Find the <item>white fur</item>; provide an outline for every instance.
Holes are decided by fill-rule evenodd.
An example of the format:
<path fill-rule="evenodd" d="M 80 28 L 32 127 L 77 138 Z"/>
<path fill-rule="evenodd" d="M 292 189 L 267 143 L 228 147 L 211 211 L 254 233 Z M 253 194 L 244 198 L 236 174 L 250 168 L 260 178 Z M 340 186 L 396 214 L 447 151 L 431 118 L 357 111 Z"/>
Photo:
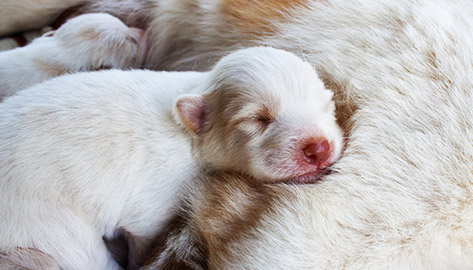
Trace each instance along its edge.
<path fill-rule="evenodd" d="M 0 97 L 8 96 L 31 85 L 62 74 L 97 69 L 102 67 L 115 68 L 129 68 L 137 64 L 140 53 L 140 48 L 143 50 L 142 31 L 134 28 L 129 28 L 112 15 L 98 13 L 82 15 L 68 21 L 56 31 L 51 31 L 36 39 L 29 45 L 0 53 Z"/>
<path fill-rule="evenodd" d="M 303 57 L 317 68 L 321 77 L 335 93 L 334 97 L 348 138 L 346 151 L 335 167 L 336 173 L 326 177 L 322 185 L 288 186 L 277 212 L 266 215 L 244 241 L 228 243 L 231 255 L 218 269 L 473 269 L 473 209 L 471 200 L 472 186 L 472 97 L 473 5 L 469 0 L 442 1 L 438 0 L 332 0 L 324 1 L 312 0 L 303 5 L 282 11 L 282 17 L 272 19 L 268 25 L 274 32 L 245 32 L 225 21 L 219 11 L 218 0 L 160 0 L 155 10 L 148 11 L 156 17 L 148 31 L 151 48 L 146 66 L 167 69 L 208 69 L 219 58 L 235 48 L 254 45 L 269 45 L 291 51 Z"/>
<path fill-rule="evenodd" d="M 303 181 L 312 180 L 323 169 L 338 160 L 342 147 L 342 137 L 341 132 L 335 121 L 332 92 L 326 90 L 312 66 L 291 54 L 267 48 L 253 48 L 249 50 L 237 51 L 224 58 L 217 64 L 212 72 L 213 82 L 207 87 L 214 90 L 212 94 L 204 95 L 203 105 L 207 110 L 201 133 L 197 134 L 196 147 L 198 153 L 197 160 L 205 167 L 248 174 L 261 181 L 278 182 L 288 180 Z M 304 149 L 307 145 L 320 143 L 325 140 L 330 144 L 330 153 L 324 166 L 307 160 L 304 154 Z"/>
<path fill-rule="evenodd" d="M 196 175 L 196 164 L 191 153 L 191 138 L 173 119 L 181 119 L 172 113 L 172 104 L 179 95 L 185 93 L 203 94 L 204 99 L 220 92 L 234 94 L 242 92 L 256 98 L 250 106 L 277 104 L 281 111 L 270 125 L 283 134 L 291 134 L 283 125 L 303 123 L 305 127 L 313 127 L 298 134 L 292 134 L 292 138 L 323 134 L 334 146 L 331 163 L 338 158 L 341 145 L 341 139 L 331 106 L 331 93 L 324 89 L 313 68 L 288 52 L 267 48 L 252 48 L 231 54 L 218 63 L 213 71 L 205 73 L 172 73 L 145 71 L 107 71 L 63 76 L 21 91 L 0 104 L 0 201 L 0 249 L 7 252 L 17 248 L 34 248 L 51 256 L 64 269 L 118 269 L 102 241 L 103 236 L 112 237 L 117 230 L 123 229 L 142 240 L 147 245 L 162 227 L 172 209 L 181 198 L 180 188 Z M 274 132 L 269 126 L 267 133 L 253 133 L 246 142 L 249 146 L 238 150 L 253 153 L 251 147 L 262 138 L 271 139 Z M 232 108 L 234 103 L 208 98 L 209 115 L 218 113 L 220 108 Z M 238 127 L 228 132 L 255 132 L 254 122 L 248 127 Z M 205 137 L 212 142 L 225 141 L 218 132 Z M 253 122 L 255 111 L 237 106 L 233 110 L 242 109 Z M 207 154 L 198 156 L 212 165 L 215 157 Z M 278 150 L 294 150 L 283 143 Z M 281 177 L 299 176 L 296 170 Z M 232 155 L 239 152 L 224 144 Z M 248 164 L 230 164 L 240 169 Z M 235 104 L 243 103 L 237 97 Z M 303 103 L 308 106 L 294 106 Z M 220 123 L 206 123 L 215 126 Z"/>
<path fill-rule="evenodd" d="M 334 166 L 335 173 L 326 177 L 321 185 L 288 186 L 277 212 L 266 215 L 254 230 L 241 240 L 228 244 L 227 260 L 214 269 L 473 269 L 473 204 L 471 200 L 473 172 L 470 168 L 473 163 L 472 133 L 473 73 L 473 7 L 471 1 L 412 1 L 406 0 L 380 1 L 333 0 L 315 1 L 288 11 L 283 20 L 273 19 L 274 34 L 241 32 L 234 24 L 226 24 L 220 15 L 215 1 L 199 1 L 191 8 L 188 1 L 162 1 L 155 22 L 149 31 L 154 38 L 148 65 L 167 69 L 207 68 L 221 55 L 234 48 L 251 45 L 268 45 L 289 50 L 303 57 L 315 66 L 328 86 L 336 92 L 335 97 L 348 137 L 346 150 L 341 160 Z"/>

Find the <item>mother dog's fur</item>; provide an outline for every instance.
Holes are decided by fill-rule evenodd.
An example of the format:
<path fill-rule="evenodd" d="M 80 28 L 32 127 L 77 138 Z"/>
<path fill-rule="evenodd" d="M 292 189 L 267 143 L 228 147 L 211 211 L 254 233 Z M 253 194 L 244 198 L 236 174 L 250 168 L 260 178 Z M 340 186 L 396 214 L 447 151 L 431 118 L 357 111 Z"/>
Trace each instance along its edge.
<path fill-rule="evenodd" d="M 189 8 L 190 1 L 162 1 L 158 16 L 150 31 L 154 38 L 150 64 L 159 67 L 178 69 L 195 67 L 204 68 L 221 54 L 236 47 L 260 44 L 271 45 L 298 53 L 316 66 L 328 86 L 335 91 L 344 126 L 348 135 L 348 143 L 344 156 L 335 166 L 335 173 L 326 177 L 320 185 L 289 187 L 281 195 L 281 202 L 274 212 L 266 213 L 255 227 L 244 237 L 227 244 L 224 259 L 212 266 L 216 269 L 303 269 L 324 268 L 385 269 L 389 268 L 464 269 L 473 267 L 473 212 L 471 199 L 473 172 L 470 168 L 473 161 L 472 103 L 473 53 L 473 7 L 470 1 L 337 1 L 306 1 L 280 11 L 284 14 L 267 18 L 269 31 L 256 23 L 249 28 L 239 23 L 236 10 L 245 6 L 228 7 L 235 12 L 225 15 L 224 10 L 229 1 L 201 1 Z M 184 25 L 180 28 L 168 27 L 178 20 Z M 192 8 L 194 16 L 189 19 L 184 14 Z M 163 61 L 157 59 L 167 54 Z"/>
<path fill-rule="evenodd" d="M 335 172 L 318 185 L 287 186 L 279 194 L 280 199 L 272 211 L 264 214 L 247 235 L 227 244 L 225 253 L 212 268 L 219 269 L 407 269 L 467 269 L 473 267 L 473 204 L 471 200 L 472 187 L 473 141 L 472 81 L 473 77 L 473 3 L 465 0 L 450 1 L 426 0 L 392 0 L 388 1 L 362 0 L 292 1 L 290 6 L 283 5 L 286 1 L 266 1 L 261 6 L 231 5 L 241 1 L 179 0 L 160 0 L 156 9 L 149 12 L 155 17 L 148 32 L 152 46 L 148 56 L 148 67 L 171 69 L 206 69 L 223 54 L 239 46 L 270 45 L 297 53 L 316 66 L 328 87 L 335 91 L 335 98 L 348 139 L 344 156 L 335 166 Z"/>

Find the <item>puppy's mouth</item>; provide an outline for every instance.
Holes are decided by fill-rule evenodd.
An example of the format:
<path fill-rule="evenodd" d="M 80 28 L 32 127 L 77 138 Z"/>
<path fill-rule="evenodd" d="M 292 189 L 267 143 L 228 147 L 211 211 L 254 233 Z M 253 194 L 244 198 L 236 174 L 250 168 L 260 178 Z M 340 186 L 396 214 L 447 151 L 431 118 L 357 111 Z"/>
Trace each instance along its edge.
<path fill-rule="evenodd" d="M 330 170 L 327 168 L 319 170 L 313 171 L 289 178 L 288 180 L 284 181 L 284 183 L 289 184 L 294 184 L 298 185 L 305 184 L 314 184 L 318 182 L 319 182 L 321 177 L 330 173 Z"/>

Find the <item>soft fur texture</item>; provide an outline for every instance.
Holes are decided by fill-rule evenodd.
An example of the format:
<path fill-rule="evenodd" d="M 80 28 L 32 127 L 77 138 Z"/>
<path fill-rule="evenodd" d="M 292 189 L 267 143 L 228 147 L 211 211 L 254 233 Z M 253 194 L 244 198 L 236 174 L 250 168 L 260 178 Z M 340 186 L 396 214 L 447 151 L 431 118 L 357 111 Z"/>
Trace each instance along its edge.
<path fill-rule="evenodd" d="M 320 185 L 288 187 L 278 195 L 281 199 L 271 212 L 265 214 L 251 231 L 233 241 L 227 242 L 225 252 L 213 251 L 221 258 L 212 269 L 391 269 L 467 269 L 473 267 L 473 212 L 471 199 L 472 185 L 472 116 L 473 41 L 472 36 L 473 24 L 472 3 L 467 1 L 309 1 L 284 12 L 282 17 L 268 18 L 272 32 L 258 33 L 259 24 L 251 28 L 256 34 L 235 24 L 228 24 L 220 6 L 204 5 L 199 10 L 204 17 L 188 19 L 195 28 L 181 35 L 171 30 L 163 20 L 156 26 L 158 32 L 166 32 L 170 39 L 161 38 L 164 43 L 186 38 L 190 51 L 183 50 L 163 65 L 174 67 L 205 67 L 210 55 L 212 59 L 232 47 L 251 44 L 267 44 L 287 49 L 300 54 L 317 67 L 328 87 L 334 90 L 348 136 L 348 144 L 344 156 L 334 167 L 334 173 L 326 177 Z M 172 19 L 185 18 L 174 3 L 174 16 L 165 10 L 158 11 Z M 228 212 L 224 209 L 214 216 L 223 216 Z"/>
<path fill-rule="evenodd" d="M 0 269 L 3 270 L 57 270 L 61 269 L 54 259 L 50 256 L 38 250 L 29 248 L 15 248 L 9 250 L 8 253 L 0 252 Z"/>
<path fill-rule="evenodd" d="M 467 0 L 442 1 L 438 0 L 346 0 L 258 1 L 259 5 L 248 5 L 249 1 L 199 0 L 160 0 L 146 17 L 155 17 L 148 31 L 151 48 L 146 66 L 167 69 L 208 69 L 220 57 L 235 48 L 253 45 L 268 45 L 289 50 L 303 57 L 316 67 L 326 86 L 333 90 L 340 121 L 347 135 L 347 147 L 341 160 L 333 167 L 334 172 L 317 185 L 295 186 L 282 186 L 276 195 L 279 199 L 270 212 L 264 213 L 242 236 L 226 242 L 225 253 L 213 247 L 216 259 L 214 269 L 473 269 L 473 204 L 471 200 L 473 172 L 470 167 L 473 162 L 472 86 L 473 72 L 473 4 Z M 221 207 L 209 216 L 196 216 L 197 221 L 215 220 L 233 213 L 233 208 Z M 225 202 L 226 194 L 216 194 L 213 204 Z M 134 7 L 134 1 L 127 0 L 128 7 Z M 219 231 L 233 224 L 225 224 Z"/>
<path fill-rule="evenodd" d="M 171 109 L 175 97 L 181 93 L 187 93 L 202 83 L 202 74 L 192 73 L 156 73 L 149 71 L 121 71 L 115 70 L 63 76 L 24 90 L 6 99 L 0 105 L 1 114 L 0 153 L 2 157 L 0 167 L 0 217 L 0 249 L 7 253 L 16 248 L 34 248 L 52 256 L 62 269 L 118 269 L 117 265 L 105 247 L 102 237 L 112 238 L 117 231 L 124 229 L 139 239 L 143 250 L 158 231 L 179 198 L 180 187 L 195 174 L 190 148 L 190 137 L 172 120 Z"/>
<path fill-rule="evenodd" d="M 152 45 L 148 66 L 170 69 L 207 68 L 222 55 L 236 47 L 262 44 L 287 49 L 302 56 L 316 67 L 327 86 L 334 91 L 341 122 L 348 136 L 345 154 L 334 167 L 334 173 L 325 177 L 320 185 L 287 186 L 280 191 L 278 204 L 241 237 L 226 243 L 225 252 L 214 251 L 221 260 L 212 265 L 213 269 L 465 269 L 473 268 L 473 211 L 471 199 L 473 173 L 470 168 L 473 161 L 472 129 L 473 27 L 473 7 L 471 1 L 429 1 L 425 0 L 367 1 L 343 0 L 315 1 L 295 1 L 292 7 L 281 7 L 283 1 L 266 1 L 261 8 L 233 5 L 234 1 L 168 1 L 162 0 L 156 12 L 157 16 L 149 31 Z M 222 207 L 220 212 L 215 212 L 213 218 L 224 216 L 232 210 Z"/>
<path fill-rule="evenodd" d="M 97 13 L 78 16 L 68 21 L 56 31 L 51 31 L 36 39 L 29 45 L 0 53 L 0 98 L 11 95 L 17 91 L 50 78 L 69 73 L 106 68 L 128 68 L 136 66 L 145 48 L 142 30 L 125 26 L 120 20 L 108 14 Z"/>
<path fill-rule="evenodd" d="M 93 2 L 93 0 L 3 0 L 1 4 L 0 13 L 0 36 L 2 36 L 23 31 L 34 30 L 38 30 L 47 25 L 51 25 L 60 15 L 65 10 L 71 7 L 85 4 Z"/>
<path fill-rule="evenodd" d="M 250 175 L 256 183 L 289 181 L 294 182 L 307 182 L 339 158 L 342 145 L 341 133 L 335 121 L 332 93 L 325 89 L 312 66 L 286 51 L 260 47 L 237 51 L 223 58 L 211 71 L 204 73 L 189 72 L 175 73 L 144 71 L 108 71 L 64 76 L 24 90 L 1 103 L 0 138 L 0 215 L 6 218 L 0 219 L 0 247 L 7 255 L 17 248 L 32 248 L 48 254 L 64 269 L 118 269 L 101 238 L 111 239 L 118 232 L 131 240 L 130 246 L 145 251 L 181 197 L 181 187 L 195 177 L 198 164 L 206 170 L 230 171 Z M 322 152 L 307 150 L 308 145 L 322 147 Z M 131 264 L 139 266 L 142 255 L 139 251 L 136 259 Z M 268 156 L 267 160 L 261 161 L 260 156 Z"/>

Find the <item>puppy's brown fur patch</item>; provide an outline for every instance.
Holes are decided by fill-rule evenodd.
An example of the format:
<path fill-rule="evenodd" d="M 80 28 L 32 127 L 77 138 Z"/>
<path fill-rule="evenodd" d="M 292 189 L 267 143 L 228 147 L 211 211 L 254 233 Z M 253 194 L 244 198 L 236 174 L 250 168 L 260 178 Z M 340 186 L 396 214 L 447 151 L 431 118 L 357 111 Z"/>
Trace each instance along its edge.
<path fill-rule="evenodd" d="M 278 187 L 262 185 L 250 178 L 239 174 L 218 172 L 204 176 L 207 186 L 200 198 L 198 206 L 193 209 L 192 219 L 195 223 L 200 236 L 207 249 L 210 269 L 214 265 L 218 265 L 221 260 L 230 258 L 232 255 L 228 247 L 230 243 L 239 241 L 243 238 L 251 238 L 251 230 L 257 227 L 263 215 L 271 211 L 277 202 L 277 195 L 278 191 L 273 190 Z"/>
<path fill-rule="evenodd" d="M 200 175 L 197 181 L 203 185 L 192 192 L 194 193 L 172 220 L 165 226 L 166 230 L 159 235 L 154 245 L 156 248 L 151 252 L 144 269 L 215 269 L 224 260 L 229 260 L 233 255 L 229 249 L 232 243 L 240 242 L 253 237 L 252 230 L 258 227 L 263 216 L 267 213 L 272 212 L 286 192 L 283 185 L 267 185 L 259 184 L 252 178 L 241 174 L 218 171 L 219 172 L 207 172 Z"/>
<path fill-rule="evenodd" d="M 85 29 L 79 33 L 79 37 L 83 38 L 84 40 L 88 40 L 93 41 L 98 40 L 99 36 L 100 36 L 100 32 L 94 29 L 90 28 L 87 28 Z"/>
<path fill-rule="evenodd" d="M 59 270 L 60 268 L 58 264 L 54 260 L 52 257 L 36 249 L 30 248 L 16 248 L 6 253 L 0 251 L 0 269 L 7 269 L 24 270 L 28 269 L 45 270 Z"/>
<path fill-rule="evenodd" d="M 257 34 L 265 33 L 272 34 L 275 30 L 270 23 L 272 22 L 284 19 L 284 15 L 290 12 L 290 10 L 298 6 L 305 5 L 308 0 L 269 0 L 265 1 L 253 0 L 221 0 L 219 4 L 220 12 L 219 12 L 228 23 L 235 26 L 243 32 L 248 33 L 259 33 Z"/>
<path fill-rule="evenodd" d="M 58 64 L 47 62 L 37 58 L 33 59 L 33 61 L 36 66 L 47 74 L 52 77 L 56 77 L 65 74 L 70 71 L 66 68 L 67 67 Z"/>

